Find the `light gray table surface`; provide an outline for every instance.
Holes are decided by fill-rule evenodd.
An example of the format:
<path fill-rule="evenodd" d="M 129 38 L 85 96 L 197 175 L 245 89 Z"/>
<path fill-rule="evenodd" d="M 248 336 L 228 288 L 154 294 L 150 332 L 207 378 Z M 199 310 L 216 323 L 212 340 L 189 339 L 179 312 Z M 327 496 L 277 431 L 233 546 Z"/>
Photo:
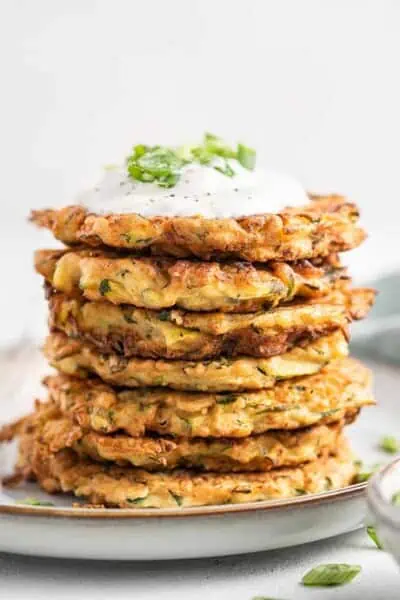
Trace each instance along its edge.
<path fill-rule="evenodd" d="M 285 600 L 321 599 L 370 600 L 398 600 L 400 596 L 400 572 L 391 557 L 384 552 L 375 549 L 363 530 L 328 540 L 284 550 L 224 558 L 165 562 L 123 563 L 46 559 L 0 554 L 0 597 L 5 599 L 44 600 L 79 598 L 102 600 L 136 599 L 141 600 L 229 600 L 249 600 L 258 595 Z M 336 589 L 304 588 L 299 584 L 302 574 L 311 567 L 322 562 L 343 562 L 356 563 L 362 565 L 362 574 L 351 584 Z"/>

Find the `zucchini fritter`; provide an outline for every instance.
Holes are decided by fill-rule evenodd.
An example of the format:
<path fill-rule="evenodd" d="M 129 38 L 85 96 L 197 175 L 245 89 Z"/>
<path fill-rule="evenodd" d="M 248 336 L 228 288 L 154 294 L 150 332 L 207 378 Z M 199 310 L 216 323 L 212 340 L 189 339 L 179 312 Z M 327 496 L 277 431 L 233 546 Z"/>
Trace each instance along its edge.
<path fill-rule="evenodd" d="M 235 359 L 221 358 L 203 362 L 157 360 L 151 359 L 127 358 L 114 354 L 106 355 L 100 353 L 91 346 L 69 338 L 64 333 L 53 333 L 46 339 L 44 352 L 51 365 L 64 373 L 84 378 L 94 373 L 106 382 L 119 386 L 134 387 L 170 387 L 174 389 L 200 391 L 231 391 L 254 390 L 272 387 L 279 380 L 316 373 L 331 360 L 347 356 L 348 344 L 342 332 L 338 331 L 330 335 L 320 338 L 304 347 L 298 346 L 286 353 L 268 358 L 239 357 Z"/>
<path fill-rule="evenodd" d="M 122 431 L 135 438 L 151 433 L 181 437 L 232 437 L 239 438 L 276 429 L 295 429 L 317 424 L 329 424 L 346 418 L 361 407 L 374 404 L 371 386 L 371 372 L 358 361 L 349 358 L 331 362 L 317 374 L 278 383 L 272 388 L 260 391 L 224 394 L 173 391 L 168 389 L 151 389 L 119 390 L 106 385 L 98 379 L 82 380 L 64 375 L 49 376 L 45 380 L 51 401 L 57 404 L 62 412 L 72 418 L 84 429 L 109 434 Z"/>
<path fill-rule="evenodd" d="M 290 300 L 297 296 L 316 297 L 327 293 L 337 279 L 346 277 L 345 269 L 341 266 L 336 255 L 315 263 L 304 261 L 296 263 L 272 263 L 265 265 L 237 262 L 224 263 L 166 258 L 123 256 L 111 252 L 83 250 L 71 251 L 40 250 L 35 253 L 35 269 L 58 291 L 71 295 L 82 295 L 89 300 L 106 300 L 114 304 L 127 304 L 150 309 L 162 309 L 176 306 L 187 310 L 196 311 L 251 312 L 271 307 Z"/>
<path fill-rule="evenodd" d="M 224 472 L 265 471 L 284 466 L 295 466 L 317 459 L 325 449 L 331 451 L 336 447 L 344 422 L 327 425 L 319 425 L 294 431 L 274 431 L 240 439 L 218 438 L 184 438 L 148 437 L 134 438 L 123 434 L 107 435 L 83 429 L 75 422 L 60 412 L 56 405 L 46 403 L 37 406 L 37 412 L 31 416 L 34 424 L 36 419 L 40 420 L 41 438 L 53 453 L 70 447 L 80 456 L 102 462 L 111 462 L 121 466 L 128 465 L 143 468 L 150 471 L 159 470 L 172 470 L 176 468 L 192 468 L 205 471 Z M 357 416 L 357 410 L 347 416 L 350 422 Z"/>
<path fill-rule="evenodd" d="M 116 306 L 106 302 L 91 302 L 57 293 L 51 294 L 49 299 L 50 317 L 50 329 L 62 331 L 71 337 L 92 343 L 100 352 L 118 354 L 128 357 L 135 356 L 153 358 L 200 360 L 221 356 L 241 356 L 268 357 L 286 352 L 299 343 L 303 344 L 339 329 L 346 331 L 350 319 L 364 317 L 374 301 L 374 291 L 367 289 L 352 289 L 344 288 L 333 291 L 326 296 L 300 303 L 295 302 L 267 311 L 246 314 L 210 313 L 196 313 L 179 310 L 152 311 L 125 305 Z"/>
<path fill-rule="evenodd" d="M 57 210 L 32 211 L 31 220 L 40 226 L 50 229 L 56 238 L 68 244 L 83 244 L 95 247 L 103 245 L 136 251 L 148 249 L 155 254 L 183 257 L 196 257 L 208 260 L 215 258 L 230 258 L 264 262 L 271 260 L 295 260 L 323 256 L 357 247 L 364 239 L 366 234 L 357 225 L 359 214 L 356 206 L 338 195 L 323 197 L 311 196 L 311 203 L 301 208 L 287 208 L 279 214 L 267 214 L 231 219 L 207 219 L 200 216 L 192 217 L 158 217 L 146 218 L 136 214 L 122 214 L 98 215 L 89 213 L 81 206 L 72 206 Z"/>
<path fill-rule="evenodd" d="M 303 466 L 277 469 L 262 473 L 239 473 L 235 474 L 199 473 L 186 470 L 167 472 L 148 472 L 139 468 L 111 466 L 80 458 L 70 449 L 54 452 L 41 440 L 40 431 L 27 430 L 21 434 L 19 463 L 18 468 L 20 475 L 36 479 L 41 487 L 49 493 L 64 492 L 85 498 L 90 504 L 126 508 L 170 508 L 252 502 L 281 499 L 304 494 L 314 494 L 351 485 L 356 473 L 353 457 L 348 444 L 344 438 L 338 439 L 337 447 L 332 453 L 323 452 L 320 458 Z"/>

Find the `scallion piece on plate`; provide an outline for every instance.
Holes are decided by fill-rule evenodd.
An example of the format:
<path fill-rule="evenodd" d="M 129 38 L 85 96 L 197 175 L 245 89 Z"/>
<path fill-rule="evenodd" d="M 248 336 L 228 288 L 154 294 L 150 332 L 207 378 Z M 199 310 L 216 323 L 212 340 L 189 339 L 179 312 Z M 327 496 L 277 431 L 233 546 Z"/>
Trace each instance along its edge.
<path fill-rule="evenodd" d="M 49 507 L 50 506 L 54 506 L 53 502 L 43 501 L 33 497 L 29 497 L 24 499 L 17 502 L 17 504 L 23 505 L 36 506 L 45 506 Z"/>

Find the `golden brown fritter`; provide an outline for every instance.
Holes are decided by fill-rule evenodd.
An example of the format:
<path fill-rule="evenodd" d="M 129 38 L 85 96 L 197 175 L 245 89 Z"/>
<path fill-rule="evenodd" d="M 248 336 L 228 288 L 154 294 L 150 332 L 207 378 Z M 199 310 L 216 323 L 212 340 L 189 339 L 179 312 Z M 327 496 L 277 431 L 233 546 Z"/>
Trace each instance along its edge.
<path fill-rule="evenodd" d="M 255 313 L 196 313 L 179 310 L 152 311 L 125 305 L 116 306 L 106 302 L 92 302 L 58 293 L 50 294 L 49 300 L 50 318 L 50 329 L 62 331 L 70 337 L 91 343 L 102 353 L 114 353 L 128 357 L 135 356 L 153 358 L 200 360 L 222 356 L 245 356 L 267 357 L 284 353 L 297 345 L 306 343 L 339 329 L 346 331 L 350 319 L 364 317 L 373 303 L 375 294 L 371 289 L 336 289 L 322 298 L 290 303 L 271 310 Z"/>
<path fill-rule="evenodd" d="M 53 333 L 47 338 L 44 350 L 50 364 L 65 374 L 85 378 L 94 373 L 108 383 L 119 386 L 134 387 L 170 387 L 174 389 L 200 391 L 234 391 L 263 389 L 271 387 L 279 380 L 316 373 L 331 360 L 347 356 L 348 344 L 342 332 L 338 331 L 330 335 L 320 338 L 304 347 L 296 347 L 284 354 L 267 358 L 258 358 L 240 357 L 235 359 L 221 358 L 203 362 L 156 360 L 152 359 L 126 358 L 115 354 L 107 355 L 101 354 L 91 346 L 69 338 L 62 333 Z"/>
<path fill-rule="evenodd" d="M 371 372 L 356 360 L 348 358 L 331 362 L 317 374 L 278 383 L 272 388 L 260 391 L 223 394 L 192 392 L 182 392 L 159 388 L 117 389 L 105 384 L 98 379 L 82 380 L 64 375 L 48 376 L 44 382 L 48 389 L 51 401 L 57 404 L 62 412 L 69 416 L 83 428 L 107 434 L 124 432 L 133 437 L 138 437 L 153 433 L 178 437 L 232 437 L 239 438 L 276 429 L 295 429 L 317 424 L 327 424 L 339 421 L 363 407 L 374 404 L 371 386 Z"/>
<path fill-rule="evenodd" d="M 82 295 L 89 300 L 106 300 L 114 304 L 131 304 L 138 307 L 158 310 L 173 307 L 194 311 L 252 312 L 292 300 L 295 296 L 314 297 L 325 295 L 337 279 L 346 277 L 345 270 L 341 267 L 337 257 L 333 256 L 314 264 L 306 260 L 293 264 L 283 263 L 273 263 L 266 265 L 237 262 L 223 263 L 165 258 L 123 256 L 110 252 L 82 250 L 74 251 L 61 251 L 41 250 L 35 254 L 35 268 L 56 290 L 71 295 Z"/>
<path fill-rule="evenodd" d="M 68 244 L 83 244 L 91 246 L 106 246 L 134 251 L 149 250 L 155 254 L 182 257 L 196 257 L 208 260 L 215 258 L 230 258 L 264 262 L 271 260 L 294 260 L 323 256 L 357 247 L 365 238 L 365 233 L 357 224 L 359 213 L 356 205 L 339 196 L 333 195 L 324 197 L 311 196 L 311 203 L 299 208 L 287 208 L 279 214 L 267 214 L 231 219 L 207 219 L 200 216 L 192 217 L 158 217 L 146 218 L 136 214 L 120 214 L 98 215 L 90 213 L 80 206 L 72 206 L 57 210 L 32 211 L 31 220 L 40 226 L 50 229 L 56 238 Z"/>
<path fill-rule="evenodd" d="M 85 498 L 90 504 L 126 508 L 172 508 L 276 500 L 304 494 L 314 494 L 351 485 L 356 473 L 352 454 L 345 438 L 339 439 L 334 453 L 323 452 L 320 458 L 301 467 L 283 468 L 261 473 L 243 473 L 233 474 L 199 473 L 183 470 L 168 472 L 149 472 L 137 468 L 111 466 L 80 458 L 75 452 L 69 449 L 54 453 L 42 440 L 37 431 L 28 429 L 21 434 L 20 446 L 19 469 L 21 476 L 35 478 L 43 489 L 49 493 L 64 492 Z"/>
<path fill-rule="evenodd" d="M 41 439 L 54 453 L 70 447 L 80 456 L 102 462 L 111 462 L 122 466 L 127 465 L 143 468 L 149 471 L 160 470 L 172 470 L 176 468 L 193 468 L 199 470 L 222 472 L 265 471 L 284 466 L 295 466 L 317 459 L 323 451 L 335 448 L 344 424 L 344 421 L 329 425 L 319 425 L 294 431 L 274 431 L 240 439 L 220 438 L 187 438 L 145 437 L 135 438 L 121 434 L 107 435 L 83 429 L 75 422 L 60 412 L 55 405 L 41 404 L 31 418 L 40 420 Z M 357 416 L 357 410 L 347 416 L 350 422 Z"/>

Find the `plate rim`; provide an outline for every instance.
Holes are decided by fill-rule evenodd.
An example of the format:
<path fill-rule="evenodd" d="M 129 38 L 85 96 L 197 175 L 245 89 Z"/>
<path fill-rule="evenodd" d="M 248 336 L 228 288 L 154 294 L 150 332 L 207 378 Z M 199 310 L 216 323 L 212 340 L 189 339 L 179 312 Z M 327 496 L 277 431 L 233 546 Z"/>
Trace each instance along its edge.
<path fill-rule="evenodd" d="M 304 508 L 334 501 L 334 502 L 363 495 L 367 487 L 367 482 L 353 484 L 336 490 L 280 500 L 244 503 L 168 509 L 150 508 L 146 509 L 77 507 L 60 507 L 34 506 L 18 504 L 0 504 L 0 517 L 5 515 L 18 516 L 48 517 L 52 518 L 89 519 L 111 520 L 120 519 L 159 519 L 219 516 L 230 514 L 254 513 L 260 511 L 273 511 L 290 508 Z"/>

